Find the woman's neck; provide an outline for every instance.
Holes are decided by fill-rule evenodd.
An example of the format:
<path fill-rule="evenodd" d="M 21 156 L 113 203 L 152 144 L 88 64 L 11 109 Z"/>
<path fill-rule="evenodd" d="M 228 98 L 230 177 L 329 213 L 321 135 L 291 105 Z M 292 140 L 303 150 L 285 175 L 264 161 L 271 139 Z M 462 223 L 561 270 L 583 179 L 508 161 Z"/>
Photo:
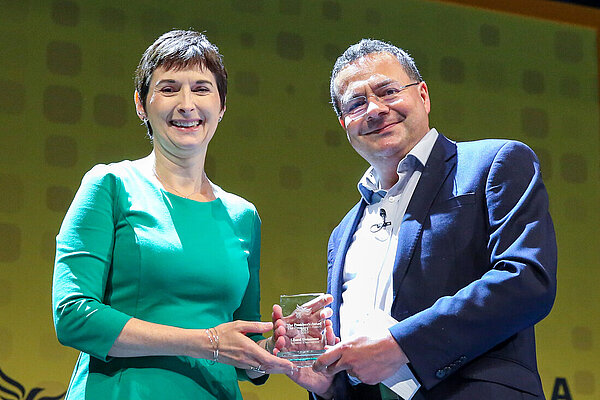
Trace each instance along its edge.
<path fill-rule="evenodd" d="M 164 189 L 181 197 L 201 201 L 207 201 L 214 200 L 215 196 L 209 181 L 205 174 L 204 167 L 205 153 L 193 158 L 182 159 L 165 155 L 158 151 L 154 150 L 149 156 L 149 163 L 153 173 Z"/>

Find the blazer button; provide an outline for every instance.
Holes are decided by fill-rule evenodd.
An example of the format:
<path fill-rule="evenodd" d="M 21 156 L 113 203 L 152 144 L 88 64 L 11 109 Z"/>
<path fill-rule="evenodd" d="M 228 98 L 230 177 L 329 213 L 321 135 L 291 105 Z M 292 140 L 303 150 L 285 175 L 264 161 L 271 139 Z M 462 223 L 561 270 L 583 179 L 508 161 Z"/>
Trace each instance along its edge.
<path fill-rule="evenodd" d="M 446 375 L 445 371 L 444 371 L 440 369 L 436 373 L 436 377 L 439 379 L 443 379 Z"/>

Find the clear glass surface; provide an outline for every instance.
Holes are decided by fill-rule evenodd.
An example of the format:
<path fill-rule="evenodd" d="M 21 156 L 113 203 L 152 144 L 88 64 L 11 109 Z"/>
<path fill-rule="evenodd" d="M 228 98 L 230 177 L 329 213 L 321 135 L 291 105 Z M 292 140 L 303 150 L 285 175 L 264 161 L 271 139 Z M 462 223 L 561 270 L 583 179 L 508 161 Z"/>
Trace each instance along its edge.
<path fill-rule="evenodd" d="M 320 318 L 319 313 L 320 309 L 312 310 L 312 304 L 320 297 L 324 295 L 323 293 L 311 293 L 307 294 L 287 295 L 280 295 L 280 303 L 286 324 L 287 333 L 286 346 L 278 354 L 278 356 L 289 360 L 294 363 L 297 367 L 310 367 L 314 362 L 325 350 L 325 321 Z"/>

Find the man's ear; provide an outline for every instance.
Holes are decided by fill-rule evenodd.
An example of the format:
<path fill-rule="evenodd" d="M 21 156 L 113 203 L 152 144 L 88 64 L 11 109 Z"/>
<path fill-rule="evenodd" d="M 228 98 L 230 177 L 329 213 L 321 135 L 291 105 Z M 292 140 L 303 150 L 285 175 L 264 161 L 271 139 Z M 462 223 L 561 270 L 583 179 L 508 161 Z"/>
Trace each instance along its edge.
<path fill-rule="evenodd" d="M 134 93 L 134 101 L 136 109 L 136 112 L 141 121 L 145 121 L 147 118 L 145 110 L 140 98 L 138 91 L 136 90 Z"/>
<path fill-rule="evenodd" d="M 431 108 L 430 99 L 426 82 L 422 81 L 419 87 L 419 95 L 423 102 L 427 114 L 429 114 Z"/>

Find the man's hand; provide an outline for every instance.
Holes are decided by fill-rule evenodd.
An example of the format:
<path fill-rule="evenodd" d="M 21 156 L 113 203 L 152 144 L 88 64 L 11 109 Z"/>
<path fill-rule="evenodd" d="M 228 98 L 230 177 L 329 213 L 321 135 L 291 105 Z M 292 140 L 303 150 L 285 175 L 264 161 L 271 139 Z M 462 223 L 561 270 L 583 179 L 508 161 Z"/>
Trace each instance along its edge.
<path fill-rule="evenodd" d="M 327 399 L 332 397 L 331 391 L 332 387 L 333 376 L 323 373 L 313 371 L 310 367 L 306 367 L 302 368 L 298 368 L 287 374 L 290 378 L 293 381 L 307 390 Z"/>
<path fill-rule="evenodd" d="M 313 366 L 314 372 L 321 372 L 327 375 L 332 376 L 341 371 L 346 370 L 348 374 L 357 378 L 364 383 L 372 385 L 379 383 L 391 376 L 401 367 L 410 361 L 390 333 L 386 331 L 387 335 L 378 338 L 362 336 L 355 337 L 341 342 L 327 350 L 324 354 L 319 357 Z"/>

